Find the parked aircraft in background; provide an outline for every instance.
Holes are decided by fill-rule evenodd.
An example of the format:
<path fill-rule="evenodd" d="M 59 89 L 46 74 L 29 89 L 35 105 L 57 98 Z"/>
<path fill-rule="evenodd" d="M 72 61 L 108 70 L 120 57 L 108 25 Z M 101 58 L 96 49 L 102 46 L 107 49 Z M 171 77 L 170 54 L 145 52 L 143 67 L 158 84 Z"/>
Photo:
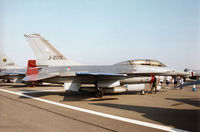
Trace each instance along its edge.
<path fill-rule="evenodd" d="M 14 63 L 14 61 L 7 57 L 5 54 L 1 53 L 0 54 L 0 79 L 1 79 L 5 82 L 21 82 L 21 79 L 24 78 L 26 71 L 26 69 L 20 67 Z"/>
<path fill-rule="evenodd" d="M 145 60 L 144 59 L 138 60 L 130 60 L 122 62 L 112 65 L 102 65 L 98 66 L 90 65 L 81 65 L 67 59 L 46 40 L 38 34 L 25 35 L 25 36 L 29 43 L 33 51 L 36 56 L 38 62 L 36 67 L 36 62 L 34 61 L 31 63 L 35 63 L 27 72 L 27 76 L 22 81 L 40 81 L 52 83 L 63 83 L 66 91 L 70 90 L 71 91 L 77 91 L 81 90 L 90 91 L 95 91 L 97 97 L 102 97 L 104 93 L 117 93 L 129 91 L 134 91 L 137 89 L 145 90 L 145 83 L 153 82 L 152 81 L 155 75 L 172 76 L 187 76 L 188 73 L 175 70 L 167 67 L 159 61 L 149 59 Z M 96 87 L 90 88 L 81 88 L 81 85 L 85 84 L 92 84 Z"/>
<path fill-rule="evenodd" d="M 191 73 L 189 77 L 191 79 L 195 79 L 199 80 L 200 76 L 200 70 L 194 70 L 196 69 L 190 70 L 192 69 L 185 68 L 184 71 L 186 72 L 190 72 Z"/>

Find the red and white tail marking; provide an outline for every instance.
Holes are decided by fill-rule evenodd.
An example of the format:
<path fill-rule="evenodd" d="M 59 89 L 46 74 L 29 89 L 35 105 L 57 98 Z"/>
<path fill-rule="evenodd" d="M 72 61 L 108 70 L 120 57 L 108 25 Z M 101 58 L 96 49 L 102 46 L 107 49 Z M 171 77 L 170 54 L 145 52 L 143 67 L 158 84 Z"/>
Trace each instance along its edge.
<path fill-rule="evenodd" d="M 36 65 L 36 60 L 28 60 L 27 73 L 27 75 L 34 75 L 38 74 L 38 67 Z"/>

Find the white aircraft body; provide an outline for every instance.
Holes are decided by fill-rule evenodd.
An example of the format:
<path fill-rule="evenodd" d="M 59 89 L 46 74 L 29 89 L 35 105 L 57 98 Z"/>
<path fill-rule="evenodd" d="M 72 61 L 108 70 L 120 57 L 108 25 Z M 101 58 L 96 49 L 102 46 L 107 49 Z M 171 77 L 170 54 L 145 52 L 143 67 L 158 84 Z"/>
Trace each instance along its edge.
<path fill-rule="evenodd" d="M 102 97 L 104 93 L 117 93 L 129 91 L 137 91 L 139 90 L 144 91 L 145 87 L 145 83 L 149 83 L 153 81 L 154 76 L 158 75 L 167 76 L 187 76 L 188 73 L 175 70 L 167 67 L 159 61 L 148 59 L 130 60 L 122 62 L 112 65 L 82 65 L 67 59 L 46 40 L 38 34 L 24 35 L 32 48 L 37 60 L 37 66 L 35 63 L 31 68 L 31 65 L 27 72 L 27 76 L 22 80 L 31 82 L 40 81 L 54 83 L 60 83 L 64 84 L 65 91 L 71 90 L 69 91 L 78 91 L 83 90 L 88 91 L 92 91 L 96 92 L 96 97 Z M 93 85 L 95 86 L 91 88 L 81 87 L 86 84 Z"/>

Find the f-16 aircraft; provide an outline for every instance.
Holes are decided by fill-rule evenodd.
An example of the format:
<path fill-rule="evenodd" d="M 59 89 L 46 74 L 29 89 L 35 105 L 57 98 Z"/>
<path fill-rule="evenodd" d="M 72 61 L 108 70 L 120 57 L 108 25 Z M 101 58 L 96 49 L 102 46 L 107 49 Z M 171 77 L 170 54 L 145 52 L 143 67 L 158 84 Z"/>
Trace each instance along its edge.
<path fill-rule="evenodd" d="M 158 75 L 167 76 L 187 76 L 189 73 L 181 72 L 177 71 L 177 70 L 166 67 L 165 65 L 158 61 L 150 59 L 130 60 L 118 63 L 111 65 L 81 65 L 67 59 L 46 40 L 38 34 L 29 34 L 31 35 L 26 34 L 25 36 L 31 47 L 33 51 L 36 56 L 37 62 L 33 61 L 33 66 L 27 72 L 27 76 L 22 81 L 40 81 L 52 83 L 60 83 L 64 84 L 64 88 L 67 92 L 68 90 L 73 91 L 77 91 L 81 90 L 90 91 L 95 91 L 97 97 L 102 97 L 104 93 L 117 93 L 129 91 L 133 91 L 136 89 L 140 89 L 144 90 L 146 83 L 153 82 L 154 76 Z M 95 86 L 91 88 L 80 87 L 85 84 L 91 84 Z"/>
<path fill-rule="evenodd" d="M 9 58 L 4 54 L 2 53 L 0 53 L 0 79 L 4 80 L 4 82 L 11 82 L 11 80 L 14 82 L 21 82 L 21 79 L 24 78 L 26 71 L 26 69 L 24 69 L 15 64 L 15 62 Z"/>
<path fill-rule="evenodd" d="M 199 80 L 200 76 L 200 70 L 196 70 L 194 69 L 192 70 L 187 68 L 183 70 L 186 72 L 190 72 L 192 74 L 188 77 L 191 79 L 195 79 Z"/>

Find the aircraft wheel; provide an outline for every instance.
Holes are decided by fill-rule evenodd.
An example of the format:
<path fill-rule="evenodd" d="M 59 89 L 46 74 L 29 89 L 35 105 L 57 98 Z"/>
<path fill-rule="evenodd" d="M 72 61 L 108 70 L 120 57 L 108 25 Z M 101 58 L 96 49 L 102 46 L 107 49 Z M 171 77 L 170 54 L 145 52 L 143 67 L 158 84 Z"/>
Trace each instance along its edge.
<path fill-rule="evenodd" d="M 95 94 L 96 97 L 99 98 L 103 97 L 104 94 L 102 90 L 98 90 Z"/>
<path fill-rule="evenodd" d="M 4 79 L 4 83 L 10 83 L 10 80 L 8 79 Z"/>
<path fill-rule="evenodd" d="M 141 90 L 140 93 L 142 95 L 146 94 L 145 93 L 145 90 Z"/>

